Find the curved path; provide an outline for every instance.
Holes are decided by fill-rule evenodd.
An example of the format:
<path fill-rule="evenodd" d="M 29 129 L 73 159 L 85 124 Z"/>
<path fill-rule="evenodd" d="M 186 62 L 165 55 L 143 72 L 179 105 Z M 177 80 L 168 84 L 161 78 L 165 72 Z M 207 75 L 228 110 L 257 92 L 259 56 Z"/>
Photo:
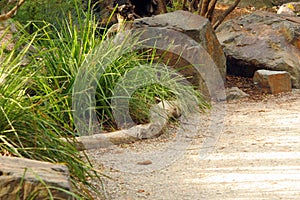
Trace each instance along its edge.
<path fill-rule="evenodd" d="M 131 173 L 112 168 L 114 160 L 122 156 L 123 151 L 133 151 L 137 152 L 150 151 L 161 147 L 172 139 L 172 133 L 157 139 L 139 142 L 131 145 L 124 145 L 117 151 L 111 150 L 105 151 L 93 150 L 88 152 L 107 174 L 115 180 L 106 180 L 108 199 L 164 199 L 168 200 L 226 199 L 300 199 L 300 91 L 296 90 L 291 93 L 269 98 L 263 101 L 253 102 L 246 100 L 226 103 L 226 116 L 224 120 L 224 129 L 213 151 L 203 159 L 198 158 L 207 129 L 203 126 L 199 133 L 193 136 L 190 145 L 176 161 L 162 169 L 143 173 Z M 155 165 L 149 160 L 135 164 L 138 168 L 141 164 L 146 168 Z M 130 159 L 124 162 L 131 162 Z"/>

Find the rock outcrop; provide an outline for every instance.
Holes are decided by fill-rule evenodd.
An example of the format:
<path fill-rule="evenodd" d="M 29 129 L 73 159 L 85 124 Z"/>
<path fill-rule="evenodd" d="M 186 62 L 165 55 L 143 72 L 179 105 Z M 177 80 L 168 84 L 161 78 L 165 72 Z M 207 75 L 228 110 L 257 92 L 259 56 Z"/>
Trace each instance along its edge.
<path fill-rule="evenodd" d="M 238 18 L 230 20 L 222 24 L 216 31 L 218 38 L 224 49 L 227 59 L 227 72 L 230 74 L 249 77 L 253 77 L 255 71 L 259 69 L 264 69 L 286 71 L 290 73 L 292 81 L 292 86 L 296 88 L 300 88 L 300 19 L 296 17 L 286 17 L 269 12 L 257 11 L 251 14 L 242 16 Z"/>
<path fill-rule="evenodd" d="M 49 192 L 51 192 L 53 199 L 74 199 L 67 192 L 63 192 L 61 189 L 67 191 L 71 191 L 71 184 L 69 178 L 69 173 L 68 169 L 65 165 L 59 164 L 55 164 L 26 159 L 22 158 L 8 157 L 0 157 L 0 199 L 6 200 L 19 199 L 29 199 L 33 198 L 37 200 L 41 200 L 48 199 L 49 195 Z M 50 190 L 49 186 L 53 187 Z"/>

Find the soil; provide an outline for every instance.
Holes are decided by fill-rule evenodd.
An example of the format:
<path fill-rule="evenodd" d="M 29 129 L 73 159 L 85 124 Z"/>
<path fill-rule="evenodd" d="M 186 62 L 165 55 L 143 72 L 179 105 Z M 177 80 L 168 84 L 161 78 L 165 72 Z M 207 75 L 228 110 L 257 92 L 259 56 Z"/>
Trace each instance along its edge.
<path fill-rule="evenodd" d="M 269 94 L 262 91 L 259 87 L 259 86 L 254 84 L 253 82 L 253 78 L 236 76 L 228 75 L 226 77 L 226 81 L 225 86 L 226 88 L 237 87 L 249 95 L 248 101 L 253 101 L 257 100 L 260 101 L 264 99 L 266 99 Z M 281 95 L 276 95 L 279 96 Z"/>

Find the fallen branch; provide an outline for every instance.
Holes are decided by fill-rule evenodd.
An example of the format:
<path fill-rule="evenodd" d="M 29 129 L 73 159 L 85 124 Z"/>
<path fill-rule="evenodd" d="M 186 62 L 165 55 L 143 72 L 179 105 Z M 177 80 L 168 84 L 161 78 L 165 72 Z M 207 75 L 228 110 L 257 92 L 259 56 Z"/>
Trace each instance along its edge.
<path fill-rule="evenodd" d="M 17 3 L 18 4 L 11 9 L 11 10 L 4 14 L 0 15 L 0 22 L 3 21 L 4 21 L 12 17 L 20 7 L 25 1 L 26 0 L 21 0 Z"/>
<path fill-rule="evenodd" d="M 96 134 L 89 136 L 83 136 L 76 138 L 76 149 L 80 150 L 84 150 L 100 148 L 106 148 L 112 145 L 116 145 L 120 144 L 131 143 L 138 140 L 144 139 L 148 139 L 153 138 L 159 136 L 164 129 L 168 123 L 170 118 L 174 117 L 177 118 L 181 115 L 177 102 L 172 102 L 164 101 L 154 106 L 151 110 L 152 119 L 155 119 L 155 121 L 147 124 L 143 124 L 135 126 L 129 129 L 123 130 L 102 134 Z"/>

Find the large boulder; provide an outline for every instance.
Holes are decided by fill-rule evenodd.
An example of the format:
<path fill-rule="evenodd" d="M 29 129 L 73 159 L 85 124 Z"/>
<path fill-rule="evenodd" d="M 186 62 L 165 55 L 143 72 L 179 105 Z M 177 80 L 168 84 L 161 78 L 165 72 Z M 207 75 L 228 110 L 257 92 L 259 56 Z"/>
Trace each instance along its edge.
<path fill-rule="evenodd" d="M 145 38 L 158 36 L 163 34 L 164 37 L 175 38 L 177 41 L 177 46 L 182 48 L 185 53 L 190 54 L 186 57 L 193 57 L 197 63 L 190 63 L 185 59 L 181 58 L 169 52 L 166 55 L 166 51 L 160 54 L 164 54 L 168 65 L 181 70 L 180 72 L 194 85 L 199 86 L 202 91 L 207 94 L 207 91 L 203 91 L 207 81 L 203 81 L 203 79 L 209 79 L 213 80 L 218 79 L 217 76 L 221 76 L 221 80 L 225 80 L 226 70 L 226 59 L 222 48 L 209 21 L 205 18 L 186 11 L 177 11 L 173 12 L 145 18 L 134 20 L 132 29 L 137 30 L 141 30 L 151 28 L 152 32 L 151 35 L 146 35 Z M 207 56 L 196 50 L 199 45 L 204 49 L 205 53 Z M 171 41 L 166 40 L 165 43 L 171 46 Z M 213 66 L 209 64 L 208 60 L 215 64 Z M 186 67 L 192 65 L 194 67 Z M 202 77 L 204 76 L 210 76 L 208 77 Z M 199 73 L 199 71 L 204 73 Z"/>
<path fill-rule="evenodd" d="M 286 71 L 290 73 L 292 81 L 292 86 L 296 88 L 300 88 L 300 19 L 296 17 L 287 17 L 268 12 L 261 11 L 257 11 L 251 14 L 242 16 L 238 18 L 230 20 L 222 24 L 216 31 L 218 38 L 224 49 L 227 59 L 227 72 L 230 74 L 248 77 L 253 77 L 255 71 L 259 69 L 264 69 Z"/>

